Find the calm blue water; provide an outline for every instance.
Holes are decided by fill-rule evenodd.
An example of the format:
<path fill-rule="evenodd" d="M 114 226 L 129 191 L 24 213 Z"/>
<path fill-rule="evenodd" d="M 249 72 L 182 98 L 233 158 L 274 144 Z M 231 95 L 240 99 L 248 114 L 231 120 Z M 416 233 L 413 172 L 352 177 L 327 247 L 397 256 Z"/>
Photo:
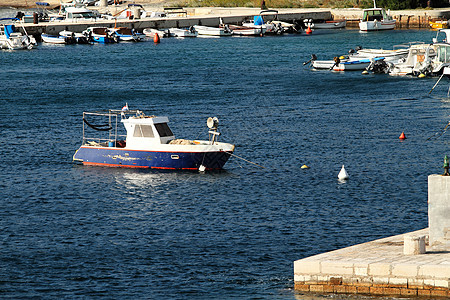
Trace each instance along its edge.
<path fill-rule="evenodd" d="M 313 53 L 324 59 L 345 53 L 356 46 L 390 48 L 396 44 L 416 40 L 431 41 L 434 31 L 399 31 L 364 34 L 354 30 L 312 35 L 253 38 L 230 38 L 164 39 L 159 46 L 150 41 L 137 44 L 53 46 L 41 45 L 34 51 L 0 52 L 0 142 L 1 146 L 0 201 L 0 298 L 89 298 L 212 299 L 216 298 L 293 299 L 293 261 L 334 249 L 427 227 L 427 175 L 442 172 L 442 158 L 448 153 L 448 136 L 426 141 L 429 137 L 442 130 L 449 120 L 450 101 L 447 97 L 448 80 L 443 80 L 431 96 L 427 95 L 436 80 L 309 70 L 301 65 Z M 263 169 L 235 158 L 230 159 L 224 171 L 201 174 L 193 172 L 163 172 L 80 166 L 72 163 L 72 156 L 81 143 L 82 111 L 111 108 L 120 109 L 127 101 L 131 109 L 140 109 L 152 114 L 169 116 L 176 137 L 193 139 L 207 137 L 206 117 L 219 116 L 223 140 L 237 144 L 236 154 L 262 165 Z M 343 185 L 336 178 L 343 163 L 351 179 Z M 397 138 L 403 130 L 408 138 L 403 142 Z M 304 164 L 311 166 L 309 170 L 299 169 Z"/>

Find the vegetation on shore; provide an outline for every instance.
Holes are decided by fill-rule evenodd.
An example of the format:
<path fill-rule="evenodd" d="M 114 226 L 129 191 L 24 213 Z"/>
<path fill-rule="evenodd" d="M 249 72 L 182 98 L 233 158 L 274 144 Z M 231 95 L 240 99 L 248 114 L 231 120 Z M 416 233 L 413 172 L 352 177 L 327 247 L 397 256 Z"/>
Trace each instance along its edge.
<path fill-rule="evenodd" d="M 369 8 L 373 7 L 373 0 L 181 0 L 178 6 L 189 7 L 263 7 L 263 6 L 271 8 Z M 382 7 L 388 9 L 392 9 L 396 10 L 407 9 L 442 7 L 449 7 L 449 0 L 376 0 L 377 7 Z"/>

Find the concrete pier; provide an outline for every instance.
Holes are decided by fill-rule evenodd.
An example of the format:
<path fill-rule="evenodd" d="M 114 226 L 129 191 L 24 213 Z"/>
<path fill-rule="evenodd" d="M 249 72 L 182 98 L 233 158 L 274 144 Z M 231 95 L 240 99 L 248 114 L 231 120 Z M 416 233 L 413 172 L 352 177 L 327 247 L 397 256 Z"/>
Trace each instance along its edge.
<path fill-rule="evenodd" d="M 361 244 L 295 261 L 294 266 L 294 275 L 295 289 L 300 292 L 315 293 L 339 293 L 396 296 L 407 296 L 450 297 L 450 253 L 448 229 L 450 228 L 450 200 L 450 176 L 429 175 L 429 228 Z"/>

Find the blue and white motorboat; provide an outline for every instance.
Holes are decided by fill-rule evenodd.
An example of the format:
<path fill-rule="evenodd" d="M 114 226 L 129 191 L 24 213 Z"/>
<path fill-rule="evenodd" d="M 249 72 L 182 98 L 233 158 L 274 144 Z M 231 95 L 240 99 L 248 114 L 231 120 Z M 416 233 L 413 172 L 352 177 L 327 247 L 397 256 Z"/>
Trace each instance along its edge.
<path fill-rule="evenodd" d="M 384 59 L 384 57 L 373 57 L 375 58 L 367 59 L 352 60 L 342 61 L 338 61 L 334 64 L 333 69 L 335 71 L 353 71 L 364 70 L 370 68 L 370 66 L 377 62 L 385 60 Z"/>
<path fill-rule="evenodd" d="M 31 35 L 27 35 L 25 28 L 23 28 L 23 33 L 17 31 L 14 24 L 1 24 L 5 21 L 18 21 L 14 18 L 2 18 L 0 21 L 0 49 L 16 50 L 25 49 L 30 49 L 34 48 L 37 44 L 36 39 Z"/>
<path fill-rule="evenodd" d="M 196 140 L 176 139 L 168 125 L 168 117 L 147 116 L 140 110 L 128 110 L 128 105 L 121 110 L 109 110 L 101 112 L 83 112 L 83 141 L 81 146 L 75 153 L 73 157 L 74 161 L 87 165 L 117 167 L 142 168 L 184 170 L 211 170 L 222 169 L 225 164 L 233 153 L 235 146 L 228 143 L 218 142 L 219 135 L 217 118 L 208 118 L 207 124 L 209 128 L 209 140 Z M 123 123 L 126 133 L 121 135 L 121 129 L 117 127 L 119 122 Z M 101 125 L 93 125 L 94 121 L 99 123 L 99 119 L 108 121 Z M 97 131 L 99 136 L 94 138 L 93 130 Z"/>
<path fill-rule="evenodd" d="M 134 29 L 132 29 L 125 27 L 121 27 L 117 28 L 108 28 L 108 30 L 111 36 L 117 37 L 119 42 L 122 41 L 126 41 L 137 42 L 142 40 L 144 36 L 144 34 L 137 33 Z"/>
<path fill-rule="evenodd" d="M 110 43 L 115 43 L 119 41 L 119 38 L 113 34 L 110 33 L 109 28 L 105 27 L 88 27 L 84 32 L 83 30 L 83 34 L 93 41 L 99 43 L 105 44 Z"/>

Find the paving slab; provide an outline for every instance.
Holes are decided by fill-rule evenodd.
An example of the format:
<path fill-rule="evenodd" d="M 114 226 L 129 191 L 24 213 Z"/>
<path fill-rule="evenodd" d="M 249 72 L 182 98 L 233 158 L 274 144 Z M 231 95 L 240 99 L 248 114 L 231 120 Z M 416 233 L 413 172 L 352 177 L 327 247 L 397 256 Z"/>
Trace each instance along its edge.
<path fill-rule="evenodd" d="M 436 250 L 427 246 L 424 254 L 404 255 L 404 236 L 423 237 L 428 241 L 429 228 L 420 230 L 385 238 L 321 254 L 298 260 L 294 262 L 294 275 L 295 289 L 304 292 L 316 292 L 333 291 L 333 293 L 351 293 L 377 295 L 403 295 L 407 296 L 424 295 L 431 297 L 450 297 L 449 287 L 450 283 L 450 251 Z"/>

